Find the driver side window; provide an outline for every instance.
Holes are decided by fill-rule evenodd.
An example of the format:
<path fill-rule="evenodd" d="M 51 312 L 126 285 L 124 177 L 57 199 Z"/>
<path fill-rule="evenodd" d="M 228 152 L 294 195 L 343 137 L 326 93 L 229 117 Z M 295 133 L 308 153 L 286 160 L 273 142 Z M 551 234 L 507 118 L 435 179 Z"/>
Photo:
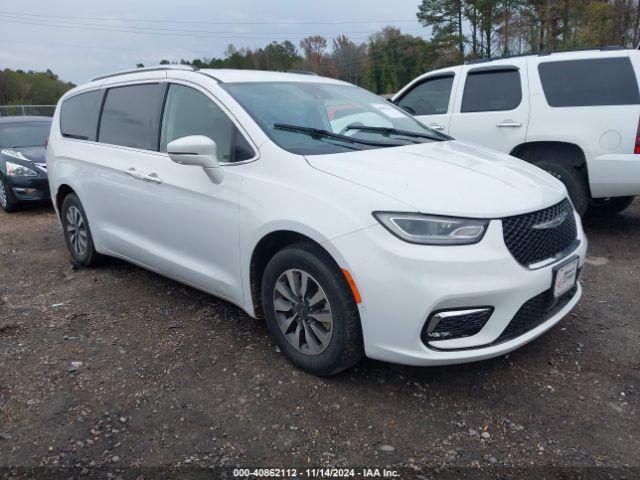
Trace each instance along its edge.
<path fill-rule="evenodd" d="M 255 155 L 251 147 L 235 125 L 221 109 L 204 94 L 192 88 L 177 84 L 170 84 L 166 99 L 162 123 L 160 142 L 160 152 L 166 152 L 168 143 L 176 139 L 192 135 L 204 135 L 216 142 L 218 160 L 225 163 L 249 160 Z"/>
<path fill-rule="evenodd" d="M 452 75 L 430 78 L 420 83 L 403 96 L 398 103 L 398 106 L 415 115 L 424 115 L 447 114 L 454 78 L 453 74 Z"/>

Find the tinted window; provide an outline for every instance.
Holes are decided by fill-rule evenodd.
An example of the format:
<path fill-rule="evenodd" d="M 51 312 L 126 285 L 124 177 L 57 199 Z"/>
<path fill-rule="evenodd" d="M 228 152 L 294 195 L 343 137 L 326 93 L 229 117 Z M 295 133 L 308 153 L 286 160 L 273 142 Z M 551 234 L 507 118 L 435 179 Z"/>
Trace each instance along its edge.
<path fill-rule="evenodd" d="M 253 157 L 254 153 L 245 139 L 225 113 L 212 101 L 205 95 L 192 88 L 179 85 L 171 85 L 166 100 L 161 134 L 160 151 L 166 152 L 168 143 L 179 138 L 192 135 L 204 135 L 216 142 L 218 159 L 222 162 L 231 162 L 247 160 Z"/>
<path fill-rule="evenodd" d="M 61 115 L 60 126 L 62 135 L 66 137 L 96 141 L 96 136 L 98 119 L 103 93 L 103 91 L 97 90 L 90 92 L 79 94 L 64 101 L 61 108 Z"/>
<path fill-rule="evenodd" d="M 100 123 L 99 142 L 151 150 L 157 150 L 159 126 L 162 104 L 164 98 L 165 86 L 157 84 L 144 84 L 113 88 L 107 91 Z"/>
<path fill-rule="evenodd" d="M 492 71 L 470 72 L 467 77 L 461 108 L 461 112 L 501 111 L 512 110 L 516 108 L 521 103 L 522 97 L 521 84 L 519 71 L 515 70 L 498 70 Z"/>
<path fill-rule="evenodd" d="M 0 147 L 8 148 L 29 147 L 39 147 L 44 145 L 49 135 L 51 122 L 21 122 L 19 123 L 0 124 Z"/>
<path fill-rule="evenodd" d="M 629 58 L 604 58 L 602 59 L 562 61 L 541 63 L 538 68 L 544 92 L 550 106 L 556 107 L 613 105 L 627 105 L 640 103 L 640 97 L 636 77 Z"/>
<path fill-rule="evenodd" d="M 403 108 L 416 115 L 422 115 L 443 114 L 447 113 L 454 77 L 452 76 L 446 76 L 427 80 L 414 87 L 399 100 L 398 105 Z"/>

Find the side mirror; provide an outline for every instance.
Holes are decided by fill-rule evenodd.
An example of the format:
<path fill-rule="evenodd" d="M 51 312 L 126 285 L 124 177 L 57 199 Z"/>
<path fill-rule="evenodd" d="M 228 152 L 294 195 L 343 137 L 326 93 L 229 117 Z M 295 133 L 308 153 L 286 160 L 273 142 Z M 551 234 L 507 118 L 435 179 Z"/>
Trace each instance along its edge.
<path fill-rule="evenodd" d="M 217 158 L 217 147 L 215 142 L 208 137 L 200 135 L 181 137 L 171 142 L 167 146 L 167 152 L 171 160 L 178 164 L 194 166 L 198 166 L 202 168 L 213 183 L 219 184 L 222 181 L 223 173 Z"/>

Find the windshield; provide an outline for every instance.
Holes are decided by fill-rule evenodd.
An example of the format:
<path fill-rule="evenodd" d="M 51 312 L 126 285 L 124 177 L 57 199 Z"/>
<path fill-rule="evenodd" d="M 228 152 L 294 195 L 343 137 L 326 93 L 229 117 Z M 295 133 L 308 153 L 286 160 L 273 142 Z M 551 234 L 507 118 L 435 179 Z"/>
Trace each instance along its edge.
<path fill-rule="evenodd" d="M 19 123 L 0 124 L 0 147 L 9 148 L 43 147 L 49 135 L 51 124 L 48 122 L 21 122 Z"/>
<path fill-rule="evenodd" d="M 376 95 L 356 86 L 324 83 L 290 82 L 262 82 L 258 83 L 232 83 L 222 85 L 242 106 L 276 144 L 290 152 L 305 155 L 324 154 L 446 140 L 450 138 L 428 128 L 400 109 Z"/>

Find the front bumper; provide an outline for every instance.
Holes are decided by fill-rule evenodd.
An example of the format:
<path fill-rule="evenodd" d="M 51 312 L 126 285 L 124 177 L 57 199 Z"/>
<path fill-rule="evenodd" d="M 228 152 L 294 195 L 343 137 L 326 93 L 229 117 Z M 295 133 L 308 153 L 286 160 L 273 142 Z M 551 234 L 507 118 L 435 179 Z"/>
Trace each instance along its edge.
<path fill-rule="evenodd" d="M 51 199 L 49 184 L 47 176 L 40 175 L 36 177 L 6 177 L 13 196 L 20 202 L 34 202 L 47 201 Z"/>
<path fill-rule="evenodd" d="M 362 297 L 360 308 L 365 348 L 368 357 L 391 362 L 414 365 L 452 364 L 481 360 L 507 353 L 536 338 L 554 325 L 568 313 L 581 297 L 581 289 L 579 285 L 565 302 L 549 314 L 542 323 L 514 338 L 497 342 L 500 336 L 525 303 L 551 288 L 554 268 L 571 256 L 577 256 L 582 267 L 588 246 L 579 218 L 576 214 L 579 244 L 568 255 L 545 267 L 533 270 L 521 266 L 511 255 L 504 243 L 501 220 L 491 222 L 483 239 L 479 244 L 464 246 L 435 246 L 413 245 L 402 241 L 389 234 L 382 226 L 376 225 L 329 242 L 327 248 L 336 250 L 353 276 Z M 421 332 L 428 317 L 433 311 L 491 305 L 495 309 L 488 321 L 477 334 L 463 338 L 430 342 L 428 347 L 421 339 Z"/>

